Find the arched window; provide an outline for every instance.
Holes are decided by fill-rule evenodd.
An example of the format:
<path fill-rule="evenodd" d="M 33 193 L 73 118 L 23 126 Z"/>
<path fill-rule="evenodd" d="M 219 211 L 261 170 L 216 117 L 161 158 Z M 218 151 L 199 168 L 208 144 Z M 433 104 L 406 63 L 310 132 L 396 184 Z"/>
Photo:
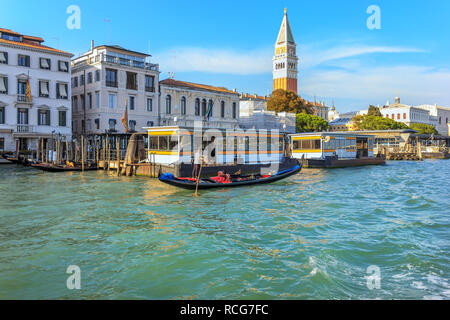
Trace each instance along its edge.
<path fill-rule="evenodd" d="M 181 114 L 184 115 L 186 114 L 186 99 L 187 98 L 183 97 L 181 99 Z"/>
<path fill-rule="evenodd" d="M 209 100 L 208 103 L 208 107 L 206 116 L 209 118 L 210 117 L 213 115 L 213 106 L 214 104 L 212 100 Z"/>
<path fill-rule="evenodd" d="M 207 108 L 207 104 L 206 99 L 203 99 L 202 102 L 202 116 L 206 116 Z"/>
<path fill-rule="evenodd" d="M 195 101 L 195 116 L 199 116 L 200 114 L 200 99 L 197 98 Z"/>
<path fill-rule="evenodd" d="M 171 97 L 172 96 L 168 95 L 166 97 L 166 114 L 171 114 Z"/>
<path fill-rule="evenodd" d="M 237 106 L 235 102 L 233 102 L 232 109 L 232 115 L 233 119 L 236 119 L 237 115 Z"/>
<path fill-rule="evenodd" d="M 406 119 L 406 113 L 403 114 L 403 119 Z"/>
<path fill-rule="evenodd" d="M 221 117 L 224 118 L 225 118 L 225 102 L 223 101 L 221 101 Z"/>

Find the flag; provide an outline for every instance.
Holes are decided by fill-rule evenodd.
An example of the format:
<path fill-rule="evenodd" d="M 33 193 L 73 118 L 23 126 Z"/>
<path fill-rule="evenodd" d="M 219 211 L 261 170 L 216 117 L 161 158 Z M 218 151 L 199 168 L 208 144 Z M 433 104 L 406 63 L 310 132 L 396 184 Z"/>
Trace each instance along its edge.
<path fill-rule="evenodd" d="M 122 120 L 123 126 L 124 124 L 125 132 L 127 133 L 129 132 L 128 125 L 128 98 L 126 98 L 126 105 L 124 114 Z"/>
<path fill-rule="evenodd" d="M 213 107 L 213 103 L 211 103 L 210 105 L 209 103 L 208 110 L 206 116 L 206 117 L 209 121 L 210 116 L 211 118 Z"/>
<path fill-rule="evenodd" d="M 28 103 L 31 103 L 32 97 L 31 95 L 30 82 L 28 77 L 27 81 L 26 92 L 26 98 Z"/>

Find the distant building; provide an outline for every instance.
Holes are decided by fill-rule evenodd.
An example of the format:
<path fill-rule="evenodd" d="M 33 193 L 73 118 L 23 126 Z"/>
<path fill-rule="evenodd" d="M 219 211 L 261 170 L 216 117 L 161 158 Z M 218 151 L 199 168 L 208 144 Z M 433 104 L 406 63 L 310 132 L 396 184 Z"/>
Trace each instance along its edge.
<path fill-rule="evenodd" d="M 329 109 L 325 104 L 324 102 L 314 102 L 312 103 L 307 101 L 305 102 L 312 105 L 313 113 L 316 116 L 323 118 L 323 119 L 328 121 L 328 113 L 329 113 L 328 109 Z"/>
<path fill-rule="evenodd" d="M 449 119 L 450 121 L 450 108 L 442 106 L 440 106 L 436 105 L 419 105 L 414 107 L 420 109 L 427 110 L 432 118 L 437 131 L 441 135 L 450 136 L 449 126 L 450 124 Z"/>
<path fill-rule="evenodd" d="M 333 120 L 329 122 L 330 128 L 329 126 L 329 131 L 333 132 L 340 131 L 352 131 L 356 130 L 356 128 L 354 124 L 353 119 L 358 113 L 359 112 L 347 112 L 349 113 L 338 114 L 339 117 L 334 119 Z"/>
<path fill-rule="evenodd" d="M 400 103 L 400 98 L 396 96 L 394 104 L 390 104 L 379 109 L 383 117 L 392 119 L 393 120 L 404 123 L 409 126 L 413 123 L 422 123 L 432 125 L 436 125 L 436 119 L 431 116 L 429 111 L 422 108 L 415 107 L 403 104 Z"/>
<path fill-rule="evenodd" d="M 330 122 L 340 117 L 340 114 L 339 113 L 334 106 L 333 106 L 329 112 L 328 113 L 327 120 Z"/>
<path fill-rule="evenodd" d="M 278 130 L 282 132 L 292 133 L 296 133 L 296 114 L 294 113 L 268 111 L 267 104 L 268 97 L 264 97 L 255 95 L 241 94 L 240 99 L 240 127 L 246 129 L 257 129 Z"/>
<path fill-rule="evenodd" d="M 289 23 L 286 8 L 285 13 L 275 46 L 275 55 L 273 58 L 273 90 L 282 89 L 294 92 L 297 94 L 298 90 L 298 58 L 296 54 L 296 44 Z"/>
<path fill-rule="evenodd" d="M 234 90 L 229 90 L 225 88 L 170 79 L 167 79 L 160 82 L 160 108 L 159 112 L 160 118 L 158 122 L 160 126 L 177 126 L 194 127 L 196 121 L 202 121 L 205 128 L 230 129 L 239 127 L 239 94 Z"/>
<path fill-rule="evenodd" d="M 92 42 L 90 51 L 72 60 L 72 94 L 73 116 L 73 130 L 75 134 L 85 133 L 126 132 L 122 120 L 126 107 L 128 103 L 128 127 L 130 131 L 141 131 L 145 127 L 157 125 L 158 119 L 158 107 L 159 96 L 158 85 L 160 72 L 157 64 L 146 62 L 149 55 L 125 49 L 121 47 L 104 45 L 95 47 Z"/>
<path fill-rule="evenodd" d="M 0 151 L 14 151 L 18 149 L 22 151 L 36 150 L 40 138 L 48 139 L 57 136 L 71 140 L 72 133 L 71 122 L 71 114 L 70 61 L 72 54 L 43 45 L 44 40 L 38 37 L 23 35 L 7 29 L 0 29 Z"/>

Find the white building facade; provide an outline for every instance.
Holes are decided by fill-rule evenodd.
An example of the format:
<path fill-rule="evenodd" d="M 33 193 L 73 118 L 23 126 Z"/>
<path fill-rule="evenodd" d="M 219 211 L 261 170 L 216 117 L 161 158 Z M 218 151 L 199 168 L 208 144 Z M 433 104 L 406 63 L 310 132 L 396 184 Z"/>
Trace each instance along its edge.
<path fill-rule="evenodd" d="M 128 128 L 130 132 L 141 131 L 145 127 L 150 127 L 158 124 L 159 92 L 158 86 L 159 78 L 159 65 L 147 62 L 149 55 L 125 49 L 118 46 L 96 46 L 92 42 L 90 51 L 72 61 L 72 84 L 73 126 L 73 134 L 90 133 L 96 134 L 110 132 L 124 133 L 126 129 L 122 122 L 126 108 L 128 113 Z"/>
<path fill-rule="evenodd" d="M 296 114 L 294 113 L 268 111 L 267 106 L 268 97 L 262 97 L 255 95 L 242 94 L 240 98 L 240 127 L 244 129 L 255 129 L 278 130 L 281 132 L 292 133 L 296 133 Z"/>
<path fill-rule="evenodd" d="M 422 110 L 427 110 L 432 118 L 433 118 L 436 129 L 440 135 L 450 136 L 449 128 L 450 122 L 450 108 L 442 106 L 438 106 L 437 104 L 433 105 L 423 105 L 415 106 L 415 108 L 424 109 Z"/>
<path fill-rule="evenodd" d="M 70 61 L 72 54 L 42 45 L 44 39 L 37 37 L 23 35 L 7 29 L 0 29 L 0 151 L 17 151 L 25 152 L 37 149 L 39 141 L 57 136 L 61 139 L 70 141 L 72 136 L 71 119 Z"/>
<path fill-rule="evenodd" d="M 167 79 L 160 82 L 160 108 L 159 112 L 160 118 L 158 122 L 160 126 L 173 126 L 194 127 L 196 122 L 201 121 L 204 128 L 231 129 L 239 128 L 239 120 L 240 116 L 239 109 L 239 94 L 234 90 L 229 90 L 225 88 L 182 81 L 171 79 Z"/>

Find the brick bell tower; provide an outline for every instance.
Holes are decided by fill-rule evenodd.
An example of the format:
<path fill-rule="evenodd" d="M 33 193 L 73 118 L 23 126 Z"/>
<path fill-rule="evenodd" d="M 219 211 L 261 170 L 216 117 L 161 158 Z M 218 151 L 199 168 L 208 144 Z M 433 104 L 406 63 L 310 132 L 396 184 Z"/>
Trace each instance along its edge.
<path fill-rule="evenodd" d="M 296 45 L 289 23 L 286 8 L 285 11 L 284 16 L 275 47 L 275 55 L 273 59 L 273 90 L 282 89 L 292 91 L 298 94 L 298 58 L 296 54 Z"/>

